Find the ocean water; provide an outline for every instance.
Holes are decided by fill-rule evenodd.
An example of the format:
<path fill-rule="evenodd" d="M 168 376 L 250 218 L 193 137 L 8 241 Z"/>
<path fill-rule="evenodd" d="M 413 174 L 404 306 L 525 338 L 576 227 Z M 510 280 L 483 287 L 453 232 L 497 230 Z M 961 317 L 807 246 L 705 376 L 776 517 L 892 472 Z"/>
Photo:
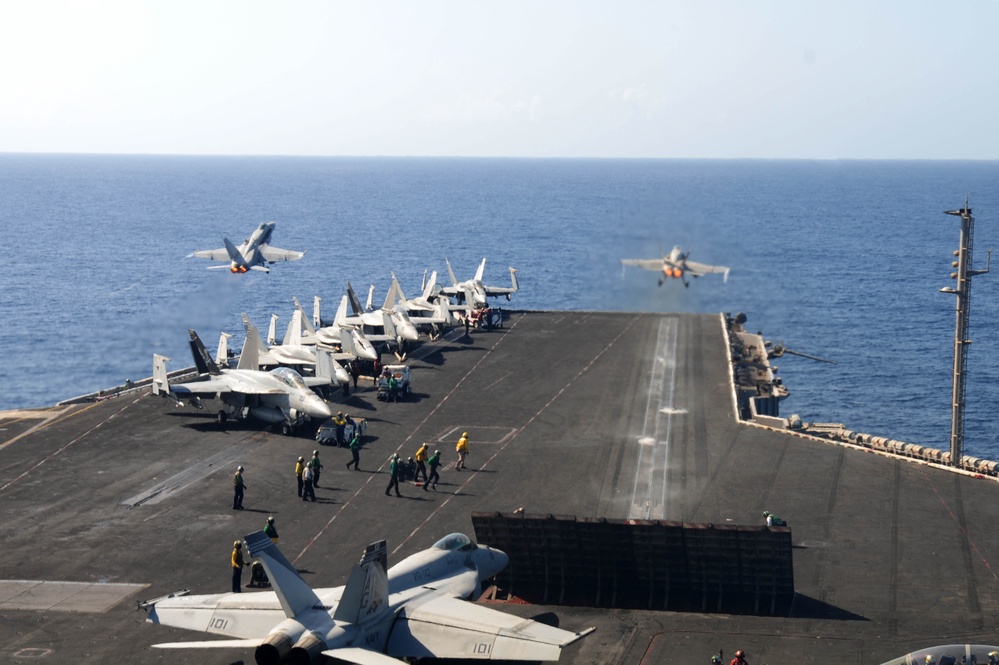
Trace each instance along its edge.
<path fill-rule="evenodd" d="M 170 355 L 174 369 L 190 364 L 186 330 L 194 327 L 212 349 L 221 331 L 233 332 L 241 345 L 240 312 L 247 312 L 263 331 L 273 311 L 283 331 L 296 295 L 310 313 L 312 296 L 321 295 L 331 316 L 348 279 L 362 296 L 373 283 L 380 304 L 394 270 L 408 296 L 417 292 L 425 268 L 445 274 L 447 256 L 462 280 L 487 256 L 486 283 L 509 284 L 508 266 L 517 267 L 521 290 L 509 306 L 524 309 L 747 313 L 748 328 L 797 350 L 837 361 L 836 366 L 788 356 L 776 362 L 791 395 L 781 408 L 808 421 L 843 422 L 853 429 L 947 449 L 948 445 L 955 298 L 938 292 L 949 284 L 950 262 L 959 239 L 959 220 L 942 212 L 962 206 L 968 193 L 977 219 L 974 268 L 984 268 L 987 249 L 999 239 L 999 162 L 960 162 L 431 159 L 0 155 L 0 227 L 7 242 L 0 280 L 1 409 L 40 406 L 151 374 L 152 353 Z M 999 329 L 999 274 L 974 278 L 966 430 L 967 453 L 999 460 L 999 444 L 989 415 L 999 404 Z M 270 274 L 232 275 L 186 255 L 197 249 L 221 247 L 224 234 L 239 243 L 261 221 L 276 220 L 274 245 L 308 252 L 302 261 L 275 265 Z M 695 280 L 687 290 L 675 280 L 657 288 L 655 273 L 620 266 L 621 257 L 651 258 L 676 244 L 692 251 L 691 259 L 732 267 L 727 285 L 717 275 Z"/>

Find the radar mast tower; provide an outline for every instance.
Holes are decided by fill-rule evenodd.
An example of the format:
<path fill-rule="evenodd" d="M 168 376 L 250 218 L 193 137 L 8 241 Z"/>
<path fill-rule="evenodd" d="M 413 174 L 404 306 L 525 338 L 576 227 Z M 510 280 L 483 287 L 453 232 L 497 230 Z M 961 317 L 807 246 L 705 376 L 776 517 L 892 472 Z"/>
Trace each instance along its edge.
<path fill-rule="evenodd" d="M 958 210 L 945 211 L 945 214 L 961 217 L 961 228 L 959 249 L 953 252 L 956 259 L 951 265 L 957 271 L 950 274 L 951 279 L 956 280 L 956 286 L 940 288 L 940 292 L 956 294 L 956 318 L 954 347 L 951 430 L 950 441 L 950 465 L 959 467 L 961 463 L 964 433 L 965 392 L 967 368 L 967 352 L 972 340 L 968 338 L 971 294 L 971 277 L 989 272 L 991 248 L 988 252 L 987 265 L 984 270 L 971 270 L 974 239 L 974 218 L 966 197 L 965 206 Z"/>

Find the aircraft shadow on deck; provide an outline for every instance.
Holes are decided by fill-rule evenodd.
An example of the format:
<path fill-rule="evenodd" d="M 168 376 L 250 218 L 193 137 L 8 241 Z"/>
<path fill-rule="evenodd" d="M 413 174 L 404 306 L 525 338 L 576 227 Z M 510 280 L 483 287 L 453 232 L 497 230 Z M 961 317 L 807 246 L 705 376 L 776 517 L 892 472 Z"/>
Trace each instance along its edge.
<path fill-rule="evenodd" d="M 372 411 L 376 409 L 376 407 L 367 401 L 360 398 L 357 394 L 353 394 L 342 401 L 338 405 L 357 411 L 357 410 Z"/>
<path fill-rule="evenodd" d="M 871 621 L 868 618 L 829 604 L 817 599 L 798 593 L 795 597 L 788 618 L 795 619 L 820 619 L 842 621 Z"/>
<path fill-rule="evenodd" d="M 435 349 L 432 353 L 418 359 L 422 362 L 434 366 L 443 366 L 446 362 L 446 354 L 450 354 L 463 351 L 485 351 L 485 347 L 475 345 L 475 341 L 469 337 L 464 337 L 453 341 L 446 346 Z"/>

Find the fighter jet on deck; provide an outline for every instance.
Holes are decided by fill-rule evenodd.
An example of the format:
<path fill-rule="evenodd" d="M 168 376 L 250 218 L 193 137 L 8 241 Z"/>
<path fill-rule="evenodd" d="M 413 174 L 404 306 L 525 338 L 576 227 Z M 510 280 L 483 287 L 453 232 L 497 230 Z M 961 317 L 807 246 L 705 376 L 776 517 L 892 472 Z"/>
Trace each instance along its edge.
<path fill-rule="evenodd" d="M 460 303 L 464 303 L 467 307 L 475 309 L 484 308 L 487 304 L 487 297 L 492 297 L 505 295 L 509 301 L 511 294 L 520 290 L 516 276 L 517 270 L 513 267 L 508 268 L 511 276 L 511 287 L 488 286 L 484 284 L 483 280 L 486 258 L 483 258 L 473 278 L 459 283 L 456 278 L 448 259 L 445 260 L 452 286 L 445 286 L 440 289 L 440 293 L 457 298 Z"/>
<path fill-rule="evenodd" d="M 329 405 L 312 391 L 299 373 L 288 367 L 280 367 L 267 372 L 258 370 L 258 341 L 250 340 L 245 343 L 236 369 L 221 369 L 208 354 L 196 332 L 190 329 L 190 346 L 201 380 L 170 384 L 165 364 L 170 358 L 154 353 L 152 394 L 171 397 L 181 406 L 184 398 L 198 408 L 204 408 L 203 399 L 219 399 L 229 408 L 217 411 L 217 420 L 223 425 L 229 418 L 251 417 L 270 423 L 282 423 L 283 434 L 291 434 L 298 425 L 310 419 L 322 420 L 332 417 Z M 317 360 L 317 377 L 309 378 L 329 383 L 333 375 L 330 363 Z"/>
<path fill-rule="evenodd" d="M 224 237 L 224 247 L 220 249 L 195 251 L 191 256 L 218 261 L 229 261 L 229 270 L 233 273 L 244 273 L 250 270 L 269 272 L 267 265 L 281 261 L 299 260 L 304 256 L 304 252 L 292 251 L 270 246 L 270 241 L 276 222 L 264 222 L 237 248 L 228 238 Z M 212 266 L 208 269 L 223 269 L 227 266 Z"/>
<path fill-rule="evenodd" d="M 636 266 L 646 270 L 663 273 L 658 282 L 659 286 L 663 284 L 666 278 L 678 278 L 682 280 L 685 287 L 689 287 L 688 276 L 696 278 L 709 273 L 722 273 L 726 283 L 730 267 L 708 265 L 687 260 L 690 252 L 684 253 L 680 246 L 675 246 L 670 253 L 663 256 L 659 259 L 621 259 L 622 264 Z"/>
<path fill-rule="evenodd" d="M 462 534 L 450 534 L 428 549 L 414 554 L 387 570 L 387 546 L 384 540 L 368 545 L 344 586 L 313 590 L 262 531 L 245 536 L 249 556 L 261 562 L 274 590 L 254 593 L 228 593 L 192 596 L 173 595 L 141 604 L 149 611 L 148 622 L 226 636 L 231 639 L 155 644 L 155 648 L 255 648 L 255 662 L 261 665 L 319 662 L 323 655 L 358 665 L 398 665 L 424 658 L 452 658 L 486 660 L 557 661 L 562 648 L 593 631 L 570 632 L 462 600 L 479 596 L 482 583 L 502 570 L 509 560 L 506 553 L 476 544 Z"/>

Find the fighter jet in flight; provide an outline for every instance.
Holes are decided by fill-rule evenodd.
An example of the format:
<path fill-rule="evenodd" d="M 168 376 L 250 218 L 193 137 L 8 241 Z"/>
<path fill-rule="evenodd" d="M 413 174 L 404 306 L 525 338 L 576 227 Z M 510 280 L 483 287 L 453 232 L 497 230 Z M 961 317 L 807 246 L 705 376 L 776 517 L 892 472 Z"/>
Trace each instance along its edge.
<path fill-rule="evenodd" d="M 445 286 L 440 289 L 440 293 L 449 296 L 454 296 L 460 303 L 464 303 L 467 307 L 475 309 L 484 308 L 487 304 L 487 297 L 492 297 L 505 295 L 508 301 L 511 295 L 519 290 L 516 274 L 517 270 L 513 267 L 508 268 L 511 276 L 511 287 L 488 286 L 484 284 L 483 280 L 486 258 L 483 258 L 472 279 L 458 283 L 448 259 L 445 260 L 452 286 Z"/>
<path fill-rule="evenodd" d="M 262 530 L 244 537 L 250 557 L 261 562 L 274 591 L 187 596 L 175 594 L 141 604 L 149 611 L 148 622 L 225 636 L 231 639 L 154 644 L 155 648 L 176 649 L 205 648 L 255 648 L 255 662 L 262 665 L 320 662 L 322 655 L 357 665 L 398 665 L 424 658 L 539 661 L 557 661 L 562 649 L 592 631 L 570 632 L 463 600 L 479 596 L 483 582 L 500 572 L 509 562 L 506 553 L 476 544 L 461 533 L 452 534 L 388 569 L 386 540 L 368 545 L 343 587 L 312 589 Z"/>
<path fill-rule="evenodd" d="M 192 256 L 217 261 L 228 261 L 230 273 L 244 273 L 250 270 L 269 272 L 267 265 L 281 261 L 299 260 L 304 256 L 303 252 L 282 249 L 269 245 L 276 222 L 266 222 L 261 224 L 238 248 L 227 237 L 223 237 L 224 247 L 219 249 L 194 251 Z M 208 269 L 225 269 L 226 265 L 212 266 Z"/>
<path fill-rule="evenodd" d="M 687 260 L 691 252 L 683 252 L 680 246 L 675 246 L 670 252 L 657 259 L 621 259 L 622 264 L 636 266 L 646 270 L 663 273 L 658 282 L 661 287 L 666 278 L 678 278 L 682 280 L 685 287 L 689 287 L 688 276 L 696 278 L 709 273 L 723 273 L 723 282 L 727 282 L 730 267 L 708 265 Z"/>
<path fill-rule="evenodd" d="M 329 405 L 311 390 L 299 373 L 288 367 L 280 367 L 267 372 L 258 370 L 258 342 L 250 339 L 245 343 L 236 369 L 221 369 L 209 355 L 196 332 L 190 329 L 190 346 L 201 380 L 170 384 L 165 364 L 170 358 L 154 353 L 152 394 L 172 397 L 180 406 L 185 399 L 198 408 L 205 408 L 202 400 L 218 398 L 229 408 L 217 411 L 217 420 L 223 425 L 230 418 L 252 417 L 273 424 L 282 423 L 282 432 L 287 435 L 292 433 L 297 426 L 310 419 L 323 420 L 332 417 Z M 317 361 L 317 376 L 311 378 L 329 383 L 333 375 L 331 363 L 321 363 Z"/>

